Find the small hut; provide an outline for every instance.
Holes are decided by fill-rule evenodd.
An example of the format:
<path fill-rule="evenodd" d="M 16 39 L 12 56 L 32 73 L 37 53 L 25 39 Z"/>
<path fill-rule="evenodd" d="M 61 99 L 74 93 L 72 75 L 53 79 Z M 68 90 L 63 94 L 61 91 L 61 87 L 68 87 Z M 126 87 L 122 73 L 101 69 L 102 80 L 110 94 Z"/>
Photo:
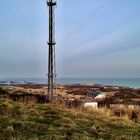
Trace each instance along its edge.
<path fill-rule="evenodd" d="M 97 109 L 100 105 L 101 107 L 106 98 L 106 95 L 99 91 L 91 91 L 93 92 L 89 92 L 87 93 L 84 105 L 84 107 L 89 107 Z"/>

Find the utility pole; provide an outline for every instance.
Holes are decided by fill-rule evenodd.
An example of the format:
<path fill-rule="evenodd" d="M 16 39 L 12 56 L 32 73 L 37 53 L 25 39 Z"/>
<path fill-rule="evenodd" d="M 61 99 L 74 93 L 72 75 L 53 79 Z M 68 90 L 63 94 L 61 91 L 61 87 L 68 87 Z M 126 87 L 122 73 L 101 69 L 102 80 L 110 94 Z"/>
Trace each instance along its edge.
<path fill-rule="evenodd" d="M 48 54 L 48 93 L 47 97 L 48 101 L 52 101 L 53 99 L 53 97 L 54 89 L 56 85 L 55 86 L 56 75 L 56 71 L 55 56 L 55 44 L 56 46 L 55 37 L 55 13 L 54 9 L 56 5 L 56 1 L 52 0 L 47 0 L 47 4 L 49 8 L 49 38 L 48 45 L 49 49 Z"/>

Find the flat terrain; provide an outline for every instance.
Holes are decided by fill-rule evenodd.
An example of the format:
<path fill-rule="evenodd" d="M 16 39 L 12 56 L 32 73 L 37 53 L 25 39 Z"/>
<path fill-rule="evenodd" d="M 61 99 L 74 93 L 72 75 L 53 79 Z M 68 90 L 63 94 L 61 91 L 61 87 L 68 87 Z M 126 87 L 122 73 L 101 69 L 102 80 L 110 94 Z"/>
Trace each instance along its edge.
<path fill-rule="evenodd" d="M 85 98 L 86 94 L 90 91 L 96 90 L 100 91 L 106 95 L 109 101 L 109 103 L 126 104 L 135 104 L 140 105 L 140 89 L 136 89 L 120 87 L 114 88 L 116 87 L 107 87 L 92 85 L 82 85 L 79 84 L 75 85 L 57 85 L 57 91 L 54 95 L 56 98 L 58 95 L 62 98 L 73 98 L 80 99 Z M 37 94 L 46 95 L 47 93 L 47 87 L 44 85 L 31 85 L 26 84 L 22 85 L 16 85 L 10 86 L 4 85 L 6 86 L 1 85 L 1 87 L 10 93 L 16 93 L 18 94 L 23 93 L 26 95 L 30 94 L 39 95 Z"/>
<path fill-rule="evenodd" d="M 19 102 L 14 102 L 10 100 L 0 99 L 0 136 L 1 140 L 10 140 L 13 138 L 24 140 L 64 140 L 68 139 L 75 140 L 97 140 L 101 139 L 107 140 L 111 139 L 124 140 L 140 140 L 140 124 L 135 124 L 131 121 L 115 117 L 110 117 L 101 113 L 97 111 L 88 111 L 84 110 L 68 109 L 59 105 L 53 104 L 40 104 L 31 102 L 27 104 Z"/>
<path fill-rule="evenodd" d="M 110 110 L 105 108 L 101 108 L 97 110 L 87 110 L 80 106 L 76 108 L 66 106 L 63 102 L 45 103 L 44 97 L 45 97 L 47 89 L 44 85 L 20 85 L 16 86 L 2 86 L 0 89 L 0 140 L 11 140 L 15 139 L 22 140 L 140 140 L 140 123 L 135 123 L 131 121 L 127 115 L 120 117 L 115 116 L 114 112 Z M 96 87 L 89 85 L 59 85 L 57 88 L 57 92 L 55 95 L 56 97 L 60 97 L 64 99 L 70 99 L 74 97 L 80 99 L 84 97 L 87 91 L 95 89 Z M 125 93 L 129 97 L 133 97 L 133 96 L 129 96 L 128 89 L 114 90 L 99 88 L 102 92 L 106 93 L 108 97 L 116 98 L 115 96 L 119 93 Z M 133 95 L 139 100 L 139 90 L 129 89 Z"/>

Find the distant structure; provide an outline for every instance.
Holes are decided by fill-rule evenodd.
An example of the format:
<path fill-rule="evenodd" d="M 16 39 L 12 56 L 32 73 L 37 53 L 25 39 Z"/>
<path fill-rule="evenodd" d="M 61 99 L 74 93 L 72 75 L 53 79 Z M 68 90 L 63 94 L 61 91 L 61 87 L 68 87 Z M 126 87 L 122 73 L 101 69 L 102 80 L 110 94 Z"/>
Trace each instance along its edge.
<path fill-rule="evenodd" d="M 46 1 L 49 8 L 49 39 L 48 44 L 49 48 L 48 55 L 48 90 L 47 99 L 50 101 L 54 100 L 53 99 L 53 95 L 55 86 L 56 78 L 56 71 L 55 56 L 55 44 L 56 46 L 55 37 L 55 13 L 54 9 L 56 5 L 56 1 L 52 0 L 48 0 Z"/>
<path fill-rule="evenodd" d="M 102 102 L 106 100 L 106 95 L 102 93 L 99 91 L 91 91 L 93 92 L 89 92 L 87 95 L 87 100 L 95 102 L 99 102 L 97 103 Z"/>

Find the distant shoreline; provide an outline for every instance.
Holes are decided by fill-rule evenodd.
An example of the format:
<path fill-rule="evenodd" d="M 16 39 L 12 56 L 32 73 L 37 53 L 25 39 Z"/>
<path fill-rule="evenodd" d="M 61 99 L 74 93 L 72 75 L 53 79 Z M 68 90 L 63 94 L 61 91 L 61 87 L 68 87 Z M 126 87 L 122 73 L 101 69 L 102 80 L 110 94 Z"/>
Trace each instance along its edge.
<path fill-rule="evenodd" d="M 140 88 L 140 78 L 57 78 L 56 83 L 59 84 L 63 85 L 67 84 L 65 85 L 73 84 L 71 85 L 76 84 L 96 84 L 104 86 L 114 86 L 123 87 L 136 88 Z M 44 84 L 46 85 L 48 81 L 47 82 L 47 78 L 0 78 L 0 84 L 9 84 L 9 85 L 13 84 L 17 85 L 15 84 Z"/>
<path fill-rule="evenodd" d="M 92 86 L 96 88 L 100 88 L 113 89 L 119 89 L 117 90 L 124 89 L 129 89 L 136 90 L 140 90 L 140 88 L 127 87 L 123 86 L 117 86 L 109 85 L 95 84 L 84 84 L 78 83 L 76 84 L 55 84 L 58 86 L 82 86 L 80 87 L 85 86 L 90 86 L 88 87 Z M 10 86 L 9 87 L 11 86 L 12 87 L 16 86 L 15 87 L 21 86 L 22 87 L 40 87 L 47 86 L 47 82 L 46 84 L 42 84 L 30 83 L 23 83 L 25 84 L 21 83 L 11 83 L 13 84 L 1 83 L 0 81 L 0 87 Z"/>
<path fill-rule="evenodd" d="M 56 89 L 57 89 L 55 93 L 56 93 L 56 96 L 59 95 L 64 97 L 66 100 L 68 95 L 70 99 L 78 99 L 82 101 L 84 98 L 85 100 L 85 95 L 90 92 L 99 92 L 105 95 L 106 95 L 106 104 L 124 104 L 135 105 L 139 105 L 140 103 L 140 88 L 138 89 L 131 88 L 127 87 L 111 86 L 105 86 L 97 84 L 59 84 Z M 5 84 L 1 84 L 0 86 L 0 90 L 5 92 L 3 92 L 3 93 L 9 96 L 12 94 L 12 96 L 26 95 L 27 96 L 36 96 L 34 95 L 42 96 L 42 97 L 44 101 L 44 96 L 48 95 L 47 94 L 47 84 L 35 84 L 31 83 L 29 84 L 11 84 L 9 85 Z"/>

